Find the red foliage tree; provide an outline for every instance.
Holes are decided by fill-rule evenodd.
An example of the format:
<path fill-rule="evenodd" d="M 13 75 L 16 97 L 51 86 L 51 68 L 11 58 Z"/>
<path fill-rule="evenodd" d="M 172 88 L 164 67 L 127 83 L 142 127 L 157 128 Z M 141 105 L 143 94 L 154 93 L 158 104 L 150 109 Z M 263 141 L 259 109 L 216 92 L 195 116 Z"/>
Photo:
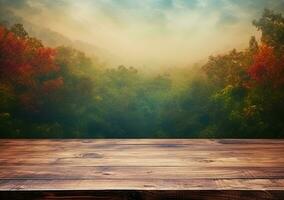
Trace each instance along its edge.
<path fill-rule="evenodd" d="M 259 47 L 259 49 L 255 55 L 253 61 L 253 63 L 249 69 L 248 72 L 252 80 L 253 79 L 257 84 L 264 85 L 270 85 L 274 87 L 279 87 L 284 85 L 284 58 L 282 54 L 279 55 L 278 56 L 273 47 L 264 44 Z"/>
<path fill-rule="evenodd" d="M 60 69 L 58 65 L 55 62 L 56 50 L 51 48 L 46 48 L 37 40 L 28 36 L 26 37 L 20 37 L 5 28 L 0 26 L 0 73 L 1 81 L 13 86 L 19 96 L 23 106 L 30 108 L 29 104 L 36 105 L 46 93 L 46 91 L 51 92 L 58 89 L 63 83 L 63 79 L 58 77 L 56 74 Z"/>

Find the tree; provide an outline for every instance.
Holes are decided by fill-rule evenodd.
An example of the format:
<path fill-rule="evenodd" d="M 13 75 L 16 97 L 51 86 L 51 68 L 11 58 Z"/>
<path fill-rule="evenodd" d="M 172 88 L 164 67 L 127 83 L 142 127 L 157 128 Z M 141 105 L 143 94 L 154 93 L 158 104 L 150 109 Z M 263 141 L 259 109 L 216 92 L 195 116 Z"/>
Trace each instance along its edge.
<path fill-rule="evenodd" d="M 261 18 L 258 20 L 254 20 L 253 23 L 262 33 L 262 40 L 264 43 L 269 45 L 273 47 L 283 49 L 284 47 L 284 19 L 282 15 L 283 14 L 277 14 L 270 10 L 266 9 L 265 9 L 263 14 Z"/>
<path fill-rule="evenodd" d="M 278 87 L 282 87 L 284 84 L 284 60 L 284 56 L 283 55 L 279 57 L 276 56 L 274 48 L 269 46 L 265 44 L 263 44 L 254 56 L 253 63 L 249 69 L 248 71 L 250 76 L 254 80 L 259 84 L 264 85 L 269 87 L 271 86 L 274 88 Z"/>
<path fill-rule="evenodd" d="M 55 62 L 56 51 L 54 49 L 45 47 L 37 40 L 29 37 L 22 25 L 18 24 L 11 28 L 11 31 L 4 27 L 0 27 L 0 84 L 2 89 L 0 94 L 0 98 L 3 102 L 5 106 L 1 107 L 0 113 L 7 113 L 11 119 L 18 118 L 23 118 L 27 120 L 39 121 L 45 115 L 43 111 L 47 108 L 47 99 L 49 99 L 49 104 L 54 100 L 47 97 L 54 94 L 55 94 L 58 89 L 61 88 L 64 82 L 58 73 L 60 69 L 58 65 Z"/>
<path fill-rule="evenodd" d="M 10 29 L 11 32 L 15 34 L 15 36 L 19 37 L 20 38 L 25 39 L 29 37 L 29 36 L 25 29 L 24 30 L 24 26 L 21 24 L 14 24 Z"/>

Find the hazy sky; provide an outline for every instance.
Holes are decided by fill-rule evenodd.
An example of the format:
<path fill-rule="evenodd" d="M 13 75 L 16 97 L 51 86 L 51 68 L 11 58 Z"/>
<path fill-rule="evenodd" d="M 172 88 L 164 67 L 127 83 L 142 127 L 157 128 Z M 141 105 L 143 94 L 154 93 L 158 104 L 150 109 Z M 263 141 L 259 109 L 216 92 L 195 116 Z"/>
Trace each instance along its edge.
<path fill-rule="evenodd" d="M 173 66 L 197 62 L 205 59 L 210 55 L 224 52 L 230 49 L 235 48 L 241 49 L 246 47 L 249 39 L 251 35 L 255 35 L 256 29 L 252 26 L 251 21 L 256 18 L 259 18 L 264 8 L 268 8 L 280 11 L 284 11 L 284 0 L 0 0 L 4 4 L 14 9 L 17 14 L 36 24 L 47 27 L 55 31 L 65 35 L 72 39 L 76 39 L 88 42 L 106 50 L 109 54 L 113 55 L 113 63 L 138 66 Z"/>

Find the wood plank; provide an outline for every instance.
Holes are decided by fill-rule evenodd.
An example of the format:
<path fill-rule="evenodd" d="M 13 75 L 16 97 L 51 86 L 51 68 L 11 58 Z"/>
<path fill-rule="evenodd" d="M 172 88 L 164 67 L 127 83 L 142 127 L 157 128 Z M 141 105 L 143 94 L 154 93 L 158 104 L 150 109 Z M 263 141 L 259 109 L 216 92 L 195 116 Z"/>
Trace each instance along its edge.
<path fill-rule="evenodd" d="M 266 139 L 256 140 L 231 140 L 173 139 L 152 140 L 148 139 L 137 139 L 123 140 L 119 139 L 80 140 L 76 139 L 68 140 L 23 140 L 1 139 L 0 144 L 0 199 L 19 199 L 21 190 L 23 196 L 32 196 L 36 199 L 68 199 L 68 194 L 79 199 L 95 199 L 96 195 L 100 200 L 111 196 L 115 199 L 128 199 L 134 197 L 140 199 L 195 199 L 246 199 L 255 199 L 283 199 L 284 187 L 284 140 L 270 140 Z M 107 194 L 114 194 L 113 192 L 117 192 L 116 197 Z M 16 191 L 17 195 L 8 191 Z M 65 195 L 62 195 L 61 191 L 65 191 Z M 107 189 L 108 193 L 104 193 Z"/>
<path fill-rule="evenodd" d="M 145 178 L 135 179 L 126 179 L 122 178 L 120 179 L 66 179 L 62 180 L 54 179 L 10 179 L 6 180 L 4 179 L 0 180 L 0 191 L 31 191 L 62 190 L 68 191 L 73 190 L 171 190 L 241 190 L 257 190 L 266 191 L 283 190 L 284 186 L 284 179 L 211 179 L 172 179 L 149 179 Z"/>
<path fill-rule="evenodd" d="M 67 179 L 71 180 L 78 179 L 118 179 L 118 180 L 122 178 L 130 180 L 132 179 L 136 180 L 143 179 L 161 179 L 159 178 L 168 179 L 209 179 L 207 178 L 216 179 L 220 178 L 225 179 L 275 179 L 284 178 L 284 167 L 271 167 L 268 169 L 265 167 L 204 167 L 197 167 L 143 167 L 145 166 L 137 167 L 117 167 L 111 166 L 95 167 L 75 166 L 71 167 L 63 166 L 57 166 L 53 167 L 45 166 L 39 166 L 35 165 L 33 166 L 0 166 L 0 179 L 51 179 L 63 180 Z"/>

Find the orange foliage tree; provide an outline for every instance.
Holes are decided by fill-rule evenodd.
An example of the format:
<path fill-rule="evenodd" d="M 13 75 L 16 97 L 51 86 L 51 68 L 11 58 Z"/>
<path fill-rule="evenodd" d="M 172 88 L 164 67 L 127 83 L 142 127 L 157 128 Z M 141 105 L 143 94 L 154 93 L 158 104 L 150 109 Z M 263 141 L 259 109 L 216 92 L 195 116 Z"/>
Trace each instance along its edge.
<path fill-rule="evenodd" d="M 17 32 L 12 32 L 16 27 L 13 27 L 9 30 L 4 27 L 0 26 L 0 70 L 1 82 L 12 87 L 14 91 L 19 97 L 19 101 L 21 105 L 24 108 L 30 111 L 38 111 L 42 99 L 44 99 L 46 94 L 58 89 L 63 85 L 63 78 L 58 75 L 60 68 L 55 62 L 56 50 L 51 48 L 44 47 L 41 42 L 24 34 Z M 18 24 L 15 30 L 19 31 L 21 27 Z"/>

